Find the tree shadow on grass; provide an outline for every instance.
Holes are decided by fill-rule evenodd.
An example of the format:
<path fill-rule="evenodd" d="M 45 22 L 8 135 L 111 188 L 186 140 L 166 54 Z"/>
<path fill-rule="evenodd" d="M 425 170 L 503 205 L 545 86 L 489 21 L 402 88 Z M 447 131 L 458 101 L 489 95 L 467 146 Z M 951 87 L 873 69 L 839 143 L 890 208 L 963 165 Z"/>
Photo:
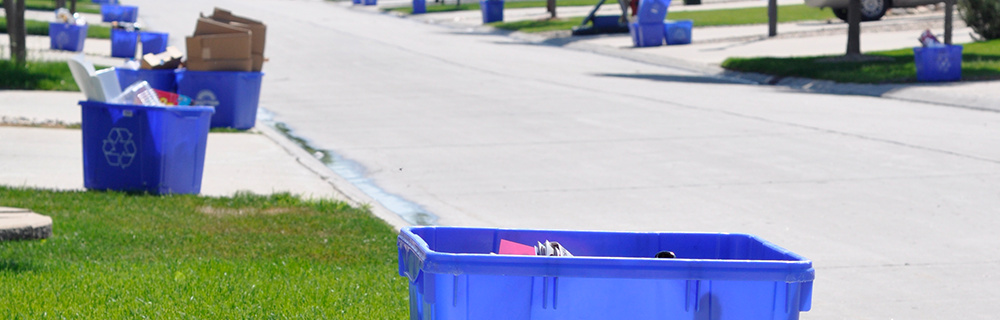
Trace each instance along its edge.
<path fill-rule="evenodd" d="M 18 89 L 31 90 L 38 89 L 45 82 L 58 82 L 61 78 L 44 70 L 36 71 L 29 67 L 25 66 L 18 66 L 10 60 L 0 60 L 0 89 Z"/>
<path fill-rule="evenodd" d="M 0 259 L 0 273 L 6 273 L 4 272 L 15 273 L 21 273 L 35 270 L 34 266 L 30 263 L 18 261 L 7 259 Z"/>

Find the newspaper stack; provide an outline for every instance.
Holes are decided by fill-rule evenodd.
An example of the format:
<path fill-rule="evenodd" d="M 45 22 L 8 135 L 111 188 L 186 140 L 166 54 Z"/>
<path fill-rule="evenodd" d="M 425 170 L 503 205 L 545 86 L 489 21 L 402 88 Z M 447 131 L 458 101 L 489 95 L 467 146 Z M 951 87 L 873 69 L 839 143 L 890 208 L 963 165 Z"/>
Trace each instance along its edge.
<path fill-rule="evenodd" d="M 539 241 L 535 248 L 536 252 L 536 255 L 543 256 L 573 256 L 572 254 L 557 242 L 551 242 L 546 240 L 544 244 Z"/>

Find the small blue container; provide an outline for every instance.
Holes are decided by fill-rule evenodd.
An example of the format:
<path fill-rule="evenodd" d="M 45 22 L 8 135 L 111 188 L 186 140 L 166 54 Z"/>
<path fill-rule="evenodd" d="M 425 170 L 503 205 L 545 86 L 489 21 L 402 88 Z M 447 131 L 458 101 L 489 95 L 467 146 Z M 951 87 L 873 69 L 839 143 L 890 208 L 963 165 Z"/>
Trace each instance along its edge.
<path fill-rule="evenodd" d="M 111 104 L 81 100 L 84 174 L 84 187 L 93 190 L 108 190 L 162 194 L 175 193 L 196 194 L 200 191 L 209 124 L 214 109 L 210 107 L 161 107 Z"/>
<path fill-rule="evenodd" d="M 119 29 L 112 29 L 110 37 L 112 47 L 111 52 L 111 57 L 128 58 L 135 58 L 137 50 L 136 49 L 138 42 L 139 32 L 127 31 Z"/>
<path fill-rule="evenodd" d="M 191 97 L 193 105 L 203 105 L 215 107 L 215 113 L 211 121 L 211 127 L 225 127 L 243 130 L 252 128 L 255 124 L 263 72 L 203 71 L 177 70 L 177 93 L 186 96 Z"/>
<path fill-rule="evenodd" d="M 352 4 L 356 5 L 360 5 L 363 4 L 363 0 L 352 0 Z"/>
<path fill-rule="evenodd" d="M 661 24 L 665 20 L 668 10 L 670 4 L 670 0 L 641 0 L 638 9 L 635 22 L 642 24 L 647 24 L 652 23 Z"/>
<path fill-rule="evenodd" d="M 116 73 L 122 90 L 139 81 L 147 81 L 150 86 L 155 89 L 172 93 L 177 91 L 176 75 L 174 69 L 166 70 L 155 70 L 141 69 L 135 70 L 119 68 L 115 68 Z"/>
<path fill-rule="evenodd" d="M 615 16 L 607 15 L 605 16 L 595 16 L 592 21 L 593 27 L 598 29 L 613 28 L 618 27 L 619 25 L 620 16 L 614 15 Z"/>
<path fill-rule="evenodd" d="M 412 13 L 415 14 L 421 14 L 426 13 L 426 0 L 413 0 L 412 3 Z"/>
<path fill-rule="evenodd" d="M 503 21 L 503 14 L 504 0 L 482 0 L 480 2 L 482 15 L 484 24 L 494 22 Z"/>
<path fill-rule="evenodd" d="M 461 320 L 528 320 L 589 319 L 672 320 L 709 319 L 732 320 L 751 319 L 784 320 L 799 319 L 799 312 L 811 310 L 813 281 L 815 274 L 811 261 L 752 235 L 717 233 L 647 233 L 498 229 L 446 227 L 405 227 L 397 237 L 399 274 L 409 280 L 410 319 Z M 497 255 L 500 239 L 533 246 L 538 242 L 555 241 L 572 253 L 573 257 Z M 678 258 L 654 259 L 659 251 L 673 251 Z"/>
<path fill-rule="evenodd" d="M 692 34 L 693 20 L 681 20 L 679 21 L 669 21 L 664 23 L 664 32 L 667 45 L 673 45 L 690 44 L 692 39 L 691 36 Z"/>
<path fill-rule="evenodd" d="M 134 6 L 112 5 L 101 5 L 102 22 L 126 22 L 133 23 L 137 21 L 138 11 L 138 7 Z"/>
<path fill-rule="evenodd" d="M 83 50 L 85 40 L 87 35 L 88 29 L 88 25 L 78 26 L 74 24 L 54 23 L 50 23 L 49 28 L 50 48 L 54 50 L 61 50 L 79 52 Z"/>
<path fill-rule="evenodd" d="M 102 4 L 118 4 L 120 3 L 116 0 L 92 0 L 93 3 Z"/>
<path fill-rule="evenodd" d="M 377 0 L 363 0 L 363 5 L 368 6 L 373 6 L 377 5 Z"/>
<path fill-rule="evenodd" d="M 648 24 L 631 22 L 633 23 L 629 23 L 629 30 L 635 47 L 646 47 L 661 46 L 664 41 L 664 26 L 663 22 L 652 23 Z"/>
<path fill-rule="evenodd" d="M 142 31 L 139 36 L 142 47 L 142 55 L 149 54 L 157 54 L 166 51 L 169 38 L 169 33 L 151 32 Z"/>
<path fill-rule="evenodd" d="M 928 82 L 957 81 L 961 79 L 961 74 L 962 54 L 963 46 L 959 45 L 950 45 L 942 47 L 914 47 L 914 53 L 917 77 L 918 81 Z"/>

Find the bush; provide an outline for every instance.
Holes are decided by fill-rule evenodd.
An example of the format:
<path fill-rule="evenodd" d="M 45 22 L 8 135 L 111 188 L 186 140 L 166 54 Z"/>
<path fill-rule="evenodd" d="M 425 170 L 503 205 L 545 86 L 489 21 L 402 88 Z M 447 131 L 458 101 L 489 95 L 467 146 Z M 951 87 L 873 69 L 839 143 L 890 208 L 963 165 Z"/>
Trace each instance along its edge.
<path fill-rule="evenodd" d="M 971 27 L 982 38 L 976 40 L 987 40 L 1000 39 L 1000 0 L 959 0 L 958 3 L 959 14 L 969 27 Z"/>

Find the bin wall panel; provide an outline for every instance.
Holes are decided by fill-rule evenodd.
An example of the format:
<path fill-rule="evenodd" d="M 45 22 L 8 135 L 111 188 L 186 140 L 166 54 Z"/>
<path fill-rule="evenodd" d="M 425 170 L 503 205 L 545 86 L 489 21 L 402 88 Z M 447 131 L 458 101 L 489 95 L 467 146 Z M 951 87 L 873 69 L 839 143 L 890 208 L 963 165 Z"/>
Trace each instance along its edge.
<path fill-rule="evenodd" d="M 140 69 L 136 70 L 117 68 L 115 70 L 119 80 L 120 85 L 123 90 L 136 82 L 144 80 L 148 82 L 152 88 L 169 92 L 176 92 L 177 90 L 175 70 L 154 70 Z"/>
<path fill-rule="evenodd" d="M 809 260 L 751 235 L 699 233 L 645 233 L 435 227 L 410 227 L 403 229 L 399 237 L 400 274 L 408 277 L 410 286 L 411 319 L 714 319 L 798 319 L 799 313 L 810 309 L 814 272 Z M 499 238 L 531 245 L 539 241 L 557 241 L 573 253 L 575 257 L 550 257 L 493 255 L 498 249 Z M 679 259 L 652 259 L 653 254 L 662 250 L 674 251 Z"/>
<path fill-rule="evenodd" d="M 142 55 L 149 54 L 158 54 L 166 51 L 169 38 L 169 33 L 149 32 L 140 32 L 140 41 L 142 45 Z"/>
<path fill-rule="evenodd" d="M 133 23 L 137 21 L 138 11 L 138 7 L 134 6 L 129 6 L 110 4 L 105 4 L 101 6 L 102 22 L 124 22 Z"/>
<path fill-rule="evenodd" d="M 961 73 L 962 53 L 963 47 L 959 45 L 953 45 L 942 47 L 914 47 L 914 56 L 918 80 L 927 82 L 948 81 L 957 81 L 961 79 Z"/>
<path fill-rule="evenodd" d="M 662 24 L 666 17 L 670 3 L 670 0 L 641 0 L 638 9 L 636 16 L 636 22 L 644 24 Z"/>
<path fill-rule="evenodd" d="M 664 25 L 662 22 L 656 23 L 633 23 L 629 23 L 629 30 L 635 47 L 646 47 L 661 46 L 664 41 Z"/>
<path fill-rule="evenodd" d="M 668 22 L 664 23 L 666 43 L 669 45 L 673 45 L 690 44 L 692 40 L 692 34 L 693 20 L 680 20 L 682 21 Z"/>
<path fill-rule="evenodd" d="M 215 113 L 212 117 L 211 127 L 228 127 L 243 130 L 252 128 L 255 124 L 263 73 L 257 72 L 201 71 L 177 70 L 177 93 L 186 96 L 191 97 L 193 105 L 215 106 Z"/>
<path fill-rule="evenodd" d="M 135 58 L 137 48 L 139 33 L 116 29 L 112 29 L 111 34 L 111 57 L 128 58 Z"/>
<path fill-rule="evenodd" d="M 199 194 L 207 139 L 209 119 L 213 109 L 204 107 L 156 107 L 110 104 L 98 102 L 81 101 L 84 163 L 84 184 L 87 189 L 144 192 L 156 194 L 179 193 Z"/>
<path fill-rule="evenodd" d="M 50 48 L 54 50 L 61 50 L 79 52 L 83 50 L 84 44 L 88 30 L 88 25 L 81 26 L 59 23 L 50 23 L 49 26 Z"/>
<path fill-rule="evenodd" d="M 412 3 L 412 13 L 415 14 L 419 14 L 426 13 L 426 0 L 413 0 Z"/>
<path fill-rule="evenodd" d="M 482 0 L 480 2 L 483 21 L 484 24 L 488 23 L 495 22 L 503 21 L 503 17 L 504 1 L 500 0 Z"/>

